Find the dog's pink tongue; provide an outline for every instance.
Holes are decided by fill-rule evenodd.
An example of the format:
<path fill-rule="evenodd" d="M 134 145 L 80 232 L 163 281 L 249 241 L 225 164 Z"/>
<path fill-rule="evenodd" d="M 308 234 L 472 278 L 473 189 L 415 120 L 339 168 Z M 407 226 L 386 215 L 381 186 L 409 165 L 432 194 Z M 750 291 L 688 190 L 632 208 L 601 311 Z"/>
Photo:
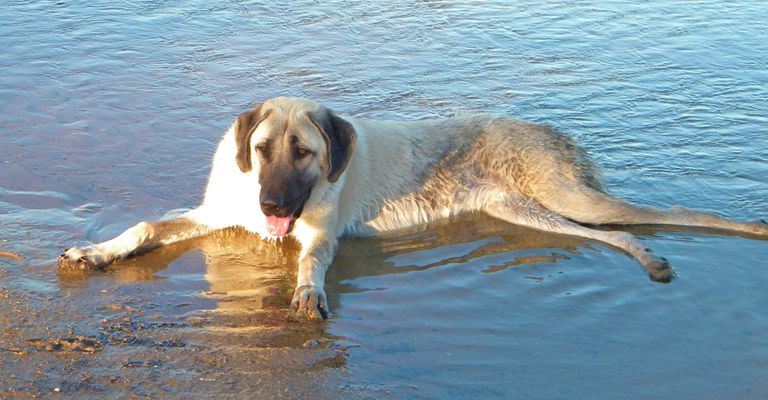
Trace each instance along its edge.
<path fill-rule="evenodd" d="M 288 232 L 293 217 L 285 217 L 267 216 L 267 225 L 268 233 L 273 236 L 280 237 L 285 236 Z"/>

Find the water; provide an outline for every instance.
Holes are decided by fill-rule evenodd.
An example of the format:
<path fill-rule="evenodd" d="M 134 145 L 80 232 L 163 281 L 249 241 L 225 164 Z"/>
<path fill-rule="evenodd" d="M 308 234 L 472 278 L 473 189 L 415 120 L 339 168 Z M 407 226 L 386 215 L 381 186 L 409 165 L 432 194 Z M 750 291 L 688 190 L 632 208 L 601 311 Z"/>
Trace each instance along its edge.
<path fill-rule="evenodd" d="M 64 247 L 110 238 L 136 222 L 199 203 L 213 148 L 235 116 L 265 98 L 282 95 L 310 97 L 346 115 L 373 118 L 418 119 L 469 111 L 493 112 L 550 125 L 577 138 L 600 164 L 611 192 L 637 203 L 662 207 L 677 204 L 747 221 L 768 216 L 768 26 L 764 2 L 690 2 L 372 2 L 356 3 L 295 1 L 287 4 L 240 2 L 7 2 L 1 5 L 0 60 L 0 251 L 21 254 L 23 261 L 0 257 L 0 397 L 35 395 L 120 397 L 132 394 L 171 398 L 187 396 L 365 398 L 765 398 L 768 394 L 767 242 L 735 237 L 665 230 L 633 229 L 657 253 L 668 257 L 680 276 L 670 285 L 653 284 L 631 258 L 600 244 L 533 231 L 474 216 L 385 237 L 344 241 L 327 279 L 333 319 L 310 327 L 286 320 L 285 314 L 294 279 L 296 249 L 265 246 L 246 234 L 232 233 L 175 246 L 115 266 L 111 272 L 86 276 L 58 275 L 53 260 Z M 92 354 L 54 345 L 73 336 L 97 339 L 104 347 Z"/>

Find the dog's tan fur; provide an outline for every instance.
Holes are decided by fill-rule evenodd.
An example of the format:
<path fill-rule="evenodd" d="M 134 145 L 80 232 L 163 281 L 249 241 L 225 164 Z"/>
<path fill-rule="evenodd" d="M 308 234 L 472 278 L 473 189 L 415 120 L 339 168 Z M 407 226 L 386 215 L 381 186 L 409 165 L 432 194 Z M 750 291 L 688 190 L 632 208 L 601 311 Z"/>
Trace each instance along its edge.
<path fill-rule="evenodd" d="M 238 225 L 268 240 L 272 238 L 266 228 L 266 218 L 258 203 L 266 182 L 273 186 L 288 175 L 284 168 L 292 168 L 295 176 L 313 181 L 310 193 L 291 233 L 301 243 L 297 286 L 291 308 L 297 314 L 317 319 L 327 314 L 328 307 L 323 287 L 325 272 L 334 257 L 338 237 L 369 234 L 399 229 L 466 212 L 484 212 L 505 221 L 546 231 L 573 235 L 608 243 L 635 257 L 655 281 L 668 281 L 674 276 L 665 259 L 656 256 L 629 232 L 594 230 L 579 224 L 661 224 L 712 228 L 768 237 L 768 226 L 764 223 L 743 223 L 677 207 L 666 211 L 632 206 L 606 193 L 588 157 L 571 139 L 547 127 L 489 115 L 479 115 L 409 122 L 342 119 L 313 101 L 294 98 L 275 98 L 242 115 L 225 134 L 215 154 L 211 175 L 203 204 L 178 219 L 150 223 L 142 222 L 112 240 L 88 247 L 68 249 L 58 260 L 62 267 L 86 268 L 97 267 L 155 247 Z M 300 161 L 283 159 L 277 174 L 264 170 L 266 162 L 254 146 L 267 140 L 275 146 L 289 146 L 289 138 L 309 150 L 313 156 Z M 344 130 L 341 142 L 327 139 L 337 133 L 325 130 Z"/>

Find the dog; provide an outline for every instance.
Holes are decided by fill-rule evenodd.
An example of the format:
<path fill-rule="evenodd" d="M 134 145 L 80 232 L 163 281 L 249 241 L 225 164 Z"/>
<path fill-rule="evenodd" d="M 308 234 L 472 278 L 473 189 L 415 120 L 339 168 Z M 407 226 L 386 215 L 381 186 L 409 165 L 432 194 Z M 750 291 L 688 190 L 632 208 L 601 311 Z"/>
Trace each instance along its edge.
<path fill-rule="evenodd" d="M 326 319 L 329 311 L 324 286 L 325 272 L 333 260 L 339 237 L 368 235 L 405 228 L 464 213 L 483 212 L 507 222 L 550 232 L 572 235 L 609 244 L 637 259 L 653 281 L 669 282 L 675 275 L 666 258 L 656 256 L 629 232 L 592 229 L 586 225 L 653 224 L 711 228 L 768 238 L 767 222 L 737 222 L 711 214 L 674 207 L 666 211 L 634 206 L 609 195 L 603 188 L 596 169 L 586 153 L 572 139 L 548 127 L 486 114 L 417 121 L 380 121 L 343 118 L 318 103 L 305 99 L 280 97 L 271 99 L 238 116 L 218 145 L 202 205 L 177 218 L 156 222 L 141 222 L 113 239 L 94 245 L 67 249 L 57 260 L 61 268 L 92 269 L 161 246 L 232 227 L 241 227 L 267 240 L 278 240 L 291 234 L 300 244 L 298 279 L 289 310 L 300 319 Z"/>

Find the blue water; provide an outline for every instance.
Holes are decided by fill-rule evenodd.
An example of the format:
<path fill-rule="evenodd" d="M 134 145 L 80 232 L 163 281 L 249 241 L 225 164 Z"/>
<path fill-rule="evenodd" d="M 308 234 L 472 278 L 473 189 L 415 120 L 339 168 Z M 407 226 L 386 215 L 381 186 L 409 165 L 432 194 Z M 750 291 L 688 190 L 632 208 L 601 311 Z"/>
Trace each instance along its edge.
<path fill-rule="evenodd" d="M 0 9 L 0 250 L 24 256 L 23 262 L 0 257 L 0 289 L 29 297 L 29 309 L 44 312 L 47 302 L 83 309 L 110 301 L 90 296 L 105 287 L 138 305 L 154 304 L 160 317 L 199 318 L 198 313 L 238 309 L 241 316 L 227 322 L 242 341 L 206 343 L 218 323 L 194 325 L 179 337 L 230 355 L 264 329 L 247 315 L 287 308 L 294 264 L 271 248 L 247 252 L 236 237 L 223 245 L 206 243 L 174 263 L 157 255 L 138 258 L 120 272 L 87 277 L 75 284 L 55 273 L 54 256 L 71 244 L 108 239 L 142 219 L 155 219 L 174 209 L 194 206 L 201 198 L 214 146 L 236 115 L 268 97 L 286 95 L 310 97 L 339 112 L 367 118 L 419 119 L 469 111 L 492 112 L 550 125 L 578 139 L 601 166 L 610 192 L 639 204 L 666 207 L 677 204 L 744 221 L 768 215 L 768 6 L 763 2 L 689 2 L 493 1 L 476 3 L 443 1 L 353 3 L 298 1 L 286 3 L 176 1 L 5 2 Z M 343 347 L 343 366 L 319 368 L 320 385 L 341 397 L 444 398 L 766 398 L 768 365 L 768 241 L 665 230 L 633 229 L 656 253 L 668 257 L 679 275 L 671 285 L 652 284 L 632 259 L 604 245 L 514 227 L 485 218 L 469 218 L 457 224 L 439 224 L 396 236 L 343 242 L 327 281 L 334 317 L 316 332 L 296 334 L 296 326 L 278 327 L 299 357 L 311 358 L 312 348 L 301 347 L 305 338 L 317 336 Z M 223 394 L 222 386 L 200 384 L 201 371 L 170 362 L 159 371 L 183 370 L 196 393 Z M 223 366 L 222 371 L 239 378 L 231 386 L 248 390 L 248 364 Z M 77 329 L 97 328 L 101 315 L 83 318 Z M 304 385 L 299 372 L 280 379 L 287 387 Z M 2 386 L 35 387 L 35 382 L 5 378 Z M 112 357 L 124 350 L 116 348 L 90 357 Z M 4 365 L 4 375 L 27 368 Z M 73 392 L 93 395 L 87 385 Z M 53 326 L 67 325 L 52 316 Z"/>

